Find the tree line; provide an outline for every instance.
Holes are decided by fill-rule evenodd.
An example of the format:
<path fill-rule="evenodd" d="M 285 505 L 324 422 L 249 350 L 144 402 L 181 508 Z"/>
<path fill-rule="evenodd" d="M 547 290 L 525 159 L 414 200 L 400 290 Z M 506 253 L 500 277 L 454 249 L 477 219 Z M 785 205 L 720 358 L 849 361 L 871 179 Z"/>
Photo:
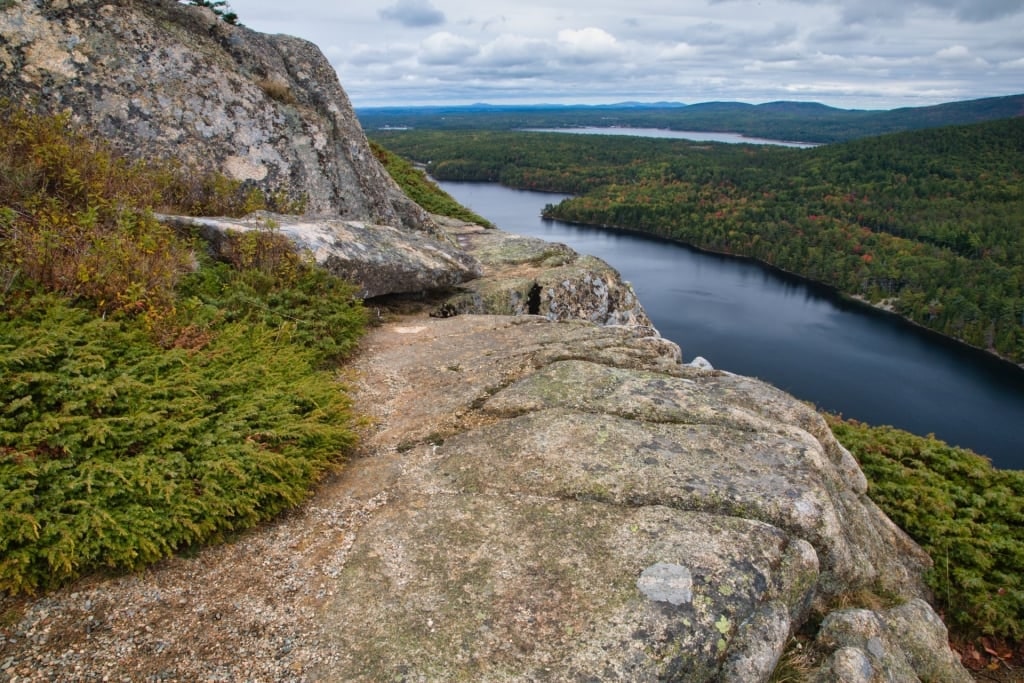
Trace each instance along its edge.
<path fill-rule="evenodd" d="M 754 258 L 887 308 L 921 325 L 1017 362 L 1024 362 L 1024 118 L 880 136 L 808 149 L 628 137 L 481 131 L 381 131 L 373 136 L 389 149 L 420 162 L 439 180 L 495 181 L 516 188 L 570 193 L 576 196 L 545 209 L 545 217 L 573 222 L 639 230 L 719 252 Z"/>
<path fill-rule="evenodd" d="M 968 124 L 1017 116 L 1024 110 L 1024 94 L 889 110 L 850 110 L 831 107 L 818 103 L 780 101 L 755 105 L 741 102 L 710 102 L 686 105 L 679 103 L 584 105 L 485 105 L 358 108 L 357 112 L 364 129 L 373 132 L 378 129 L 402 127 L 435 130 L 515 130 L 535 128 L 608 127 L 658 128 L 680 131 L 702 131 L 736 133 L 752 137 L 809 142 L 830 143 L 883 134 L 942 126 Z"/>

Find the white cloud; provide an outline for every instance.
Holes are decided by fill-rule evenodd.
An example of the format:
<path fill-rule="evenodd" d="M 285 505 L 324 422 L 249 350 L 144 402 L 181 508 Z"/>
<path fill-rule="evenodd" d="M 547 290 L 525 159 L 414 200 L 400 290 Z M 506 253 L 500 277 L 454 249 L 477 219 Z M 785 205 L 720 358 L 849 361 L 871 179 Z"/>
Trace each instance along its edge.
<path fill-rule="evenodd" d="M 357 67 L 362 67 L 381 64 L 389 65 L 411 57 L 415 51 L 406 46 L 401 46 L 388 48 L 368 45 L 355 45 L 350 49 L 346 50 L 336 46 L 326 53 L 335 62 L 341 61 Z"/>
<path fill-rule="evenodd" d="M 478 45 L 471 41 L 447 32 L 439 32 L 433 34 L 422 42 L 418 57 L 419 63 L 431 65 L 445 65 L 458 64 L 464 62 L 478 53 L 479 49 Z"/>
<path fill-rule="evenodd" d="M 622 49 L 615 37 L 600 28 L 589 27 L 579 30 L 564 29 L 558 32 L 558 49 L 563 57 L 577 63 L 586 63 L 606 61 L 614 58 L 621 53 Z"/>
<path fill-rule="evenodd" d="M 1024 4 L 1017 0 L 822 0 L 792 0 L 803 5 L 830 5 L 839 8 L 845 21 L 850 22 L 878 23 L 883 21 L 894 22 L 903 22 L 913 15 L 922 11 L 939 13 L 957 20 L 972 23 L 985 23 L 1006 17 L 1019 16 L 1024 12 Z M 732 0 L 712 0 L 712 2 L 727 2 Z"/>
<path fill-rule="evenodd" d="M 314 41 L 328 54 L 356 106 L 375 104 L 495 101 L 612 102 L 626 100 L 675 100 L 691 102 L 719 99 L 759 102 L 781 99 L 817 99 L 836 106 L 883 108 L 1023 92 L 1024 2 L 1017 0 L 636 0 L 489 0 L 382 0 L 358 3 L 329 3 L 318 0 L 289 0 L 287 10 L 272 0 L 230 0 L 245 25 L 269 33 L 286 32 Z"/>
<path fill-rule="evenodd" d="M 700 54 L 700 50 L 696 47 L 685 42 L 681 42 L 661 49 L 658 53 L 658 59 L 666 61 L 690 60 Z"/>
<path fill-rule="evenodd" d="M 503 35 L 484 45 L 480 51 L 480 63 L 497 67 L 506 67 L 521 66 L 545 61 L 551 55 L 552 51 L 550 44 L 544 41 L 517 35 Z"/>
<path fill-rule="evenodd" d="M 949 60 L 960 61 L 971 58 L 969 49 L 962 45 L 955 45 L 939 50 L 934 55 L 940 59 Z"/>
<path fill-rule="evenodd" d="M 1018 0 L 922 0 L 922 4 L 929 5 L 941 9 L 950 9 L 956 17 L 962 20 L 972 22 L 987 22 L 1002 18 L 1024 13 L 1024 5 Z"/>

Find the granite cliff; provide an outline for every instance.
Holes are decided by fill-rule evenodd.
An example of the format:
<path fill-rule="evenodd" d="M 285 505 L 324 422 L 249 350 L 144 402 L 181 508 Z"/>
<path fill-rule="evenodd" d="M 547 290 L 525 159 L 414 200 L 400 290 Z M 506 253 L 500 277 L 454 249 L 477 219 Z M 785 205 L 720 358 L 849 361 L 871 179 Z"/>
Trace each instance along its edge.
<path fill-rule="evenodd" d="M 0 3 L 0 97 L 33 102 L 50 111 L 70 110 L 72 117 L 132 155 L 181 158 L 199 167 L 220 170 L 235 179 L 249 182 L 271 193 L 282 192 L 294 199 L 305 199 L 307 212 L 415 228 L 430 226 L 429 216 L 396 187 L 373 157 L 349 101 L 328 61 L 313 44 L 290 36 L 266 35 L 219 21 L 212 11 L 167 0 L 140 2 L 132 0 L 31 0 Z"/>
<path fill-rule="evenodd" d="M 930 559 L 868 499 L 865 476 L 812 408 L 763 382 L 716 370 L 683 366 L 679 347 L 656 334 L 630 287 L 606 264 L 555 245 L 430 217 L 400 193 L 374 159 L 327 60 L 308 42 L 223 25 L 208 11 L 171 2 L 32 1 L 0 3 L 0 93 L 54 110 L 69 109 L 77 120 L 134 153 L 183 156 L 274 191 L 307 196 L 310 217 L 255 216 L 238 223 L 210 217 L 166 217 L 203 226 L 215 247 L 219 230 L 255 229 L 271 221 L 324 265 L 361 283 L 367 296 L 429 290 L 431 305 L 393 315 L 369 334 L 355 363 L 356 400 L 371 420 L 357 457 L 288 517 L 234 541 L 132 576 L 88 579 L 27 604 L 0 653 L 0 669 L 7 678 L 97 680 L 118 675 L 134 680 L 474 680 L 768 681 L 793 633 L 811 631 L 818 664 L 809 677 L 823 681 L 970 681 L 949 646 L 920 579 Z"/>

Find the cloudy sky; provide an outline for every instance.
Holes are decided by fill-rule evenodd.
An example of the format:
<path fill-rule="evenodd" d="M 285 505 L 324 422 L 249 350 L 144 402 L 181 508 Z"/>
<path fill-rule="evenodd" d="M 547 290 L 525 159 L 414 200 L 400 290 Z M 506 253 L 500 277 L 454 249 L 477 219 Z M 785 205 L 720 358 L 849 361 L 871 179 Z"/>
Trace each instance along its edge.
<path fill-rule="evenodd" d="M 285 0 L 229 0 L 243 24 L 263 32 L 292 34 L 315 42 L 331 60 L 354 105 L 506 103 L 610 103 L 630 100 L 695 102 L 732 100 L 756 103 L 777 100 L 817 101 L 845 108 L 888 109 L 1024 92 L 1024 0 Z"/>

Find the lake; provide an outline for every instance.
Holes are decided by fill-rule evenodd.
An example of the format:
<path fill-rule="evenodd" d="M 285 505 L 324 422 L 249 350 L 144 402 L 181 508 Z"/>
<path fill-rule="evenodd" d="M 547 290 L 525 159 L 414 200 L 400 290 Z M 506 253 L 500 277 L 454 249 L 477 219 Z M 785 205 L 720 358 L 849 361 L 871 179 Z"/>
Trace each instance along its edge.
<path fill-rule="evenodd" d="M 606 135 L 623 135 L 627 136 L 678 139 L 739 144 L 739 143 L 782 146 L 802 148 L 809 148 L 820 146 L 816 143 L 777 140 L 743 136 L 736 133 L 706 132 L 700 131 L 681 131 L 653 128 L 613 127 L 575 127 L 573 128 L 533 128 L 524 130 L 534 132 L 549 132 L 575 134 Z"/>
<path fill-rule="evenodd" d="M 564 195 L 515 190 L 488 183 L 440 182 L 440 186 L 460 202 L 507 231 L 564 243 L 581 253 L 595 255 L 610 263 L 632 284 L 655 325 L 663 335 L 680 345 L 687 361 L 700 354 L 719 369 L 761 378 L 825 410 L 876 425 L 888 424 L 919 434 L 933 433 L 945 441 L 984 453 L 999 468 L 1024 469 L 1020 435 L 1024 424 L 1024 370 L 905 322 L 898 318 L 843 299 L 830 290 L 748 260 L 706 253 L 669 241 L 634 233 L 542 220 L 539 213 L 545 204 L 559 202 Z"/>

